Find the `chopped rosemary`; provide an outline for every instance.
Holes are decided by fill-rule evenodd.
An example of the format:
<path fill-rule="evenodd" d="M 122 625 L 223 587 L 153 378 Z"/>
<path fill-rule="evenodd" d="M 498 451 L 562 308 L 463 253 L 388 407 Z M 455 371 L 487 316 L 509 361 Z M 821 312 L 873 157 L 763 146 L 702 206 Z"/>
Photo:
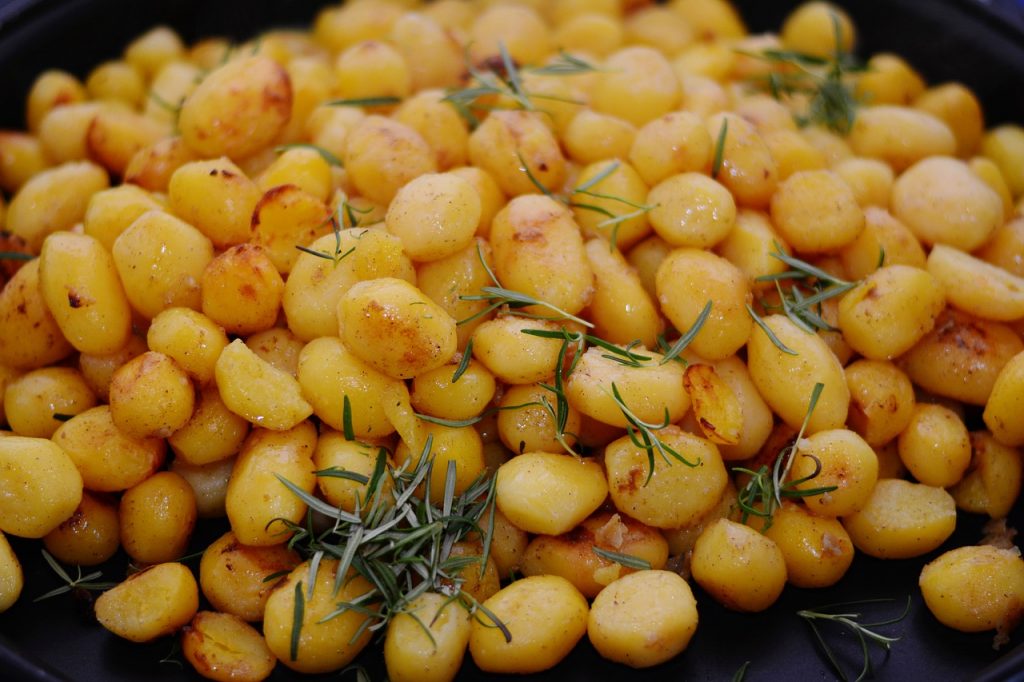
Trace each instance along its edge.
<path fill-rule="evenodd" d="M 637 570 L 649 570 L 652 568 L 649 562 L 641 558 L 632 555 L 606 550 L 595 545 L 591 548 L 593 553 L 598 556 L 605 559 L 619 564 L 625 567 Z"/>
<path fill-rule="evenodd" d="M 728 117 L 724 118 L 716 140 L 711 171 L 711 175 L 712 179 L 717 179 L 722 167 L 724 156 L 725 143 L 728 130 Z"/>
<path fill-rule="evenodd" d="M 103 572 L 95 571 L 83 576 L 81 566 L 77 566 L 77 576 L 73 579 L 69 574 L 51 554 L 42 548 L 41 552 L 45 560 L 50 567 L 65 584 L 36 597 L 32 602 L 38 602 L 62 594 L 78 590 L 101 591 L 114 587 L 117 583 L 111 582 L 92 582 L 101 577 Z"/>
<path fill-rule="evenodd" d="M 309 149 L 318 153 L 330 166 L 343 167 L 343 162 L 335 155 L 328 150 L 318 145 L 310 143 L 292 143 L 277 146 L 273 149 L 276 154 L 281 154 L 291 149 Z"/>
<path fill-rule="evenodd" d="M 860 682 L 869 676 L 873 676 L 873 667 L 868 644 L 873 643 L 879 646 L 888 653 L 895 642 L 899 641 L 900 637 L 884 635 L 873 628 L 899 623 L 909 614 L 912 599 L 908 596 L 906 606 L 900 615 L 890 619 L 868 623 L 858 622 L 863 615 L 859 612 L 845 610 L 850 607 L 867 604 L 891 602 L 893 599 L 874 599 L 828 605 L 814 609 L 799 610 L 796 614 L 807 622 L 830 664 L 834 668 L 840 679 L 846 682 L 849 678 L 831 647 L 826 641 L 816 621 L 820 621 L 836 623 L 853 633 L 858 639 L 863 657 L 863 665 L 854 682 Z"/>
<path fill-rule="evenodd" d="M 814 459 L 816 469 L 809 475 L 793 481 L 786 481 L 799 450 L 799 445 L 825 385 L 819 382 L 813 388 L 807 411 L 798 433 L 793 441 L 779 452 L 771 466 L 761 465 L 757 471 L 741 467 L 735 467 L 732 471 L 750 475 L 750 480 L 738 491 L 737 504 L 740 510 L 741 522 L 745 523 L 752 515 L 765 520 L 762 530 L 766 530 L 772 525 L 774 513 L 782 506 L 783 498 L 801 498 L 819 495 L 835 490 L 837 486 L 824 486 L 806 489 L 796 487 L 817 477 L 821 470 L 821 462 L 811 455 L 801 455 Z"/>
<path fill-rule="evenodd" d="M 759 315 L 753 309 L 749 303 L 746 306 L 748 313 L 754 321 L 768 337 L 771 342 L 782 352 L 794 356 L 798 355 L 798 353 L 783 343 Z"/>
<path fill-rule="evenodd" d="M 773 282 L 780 297 L 780 304 L 776 306 L 764 305 L 766 310 L 782 312 L 797 326 L 808 333 L 815 333 L 819 331 L 837 331 L 822 318 L 822 305 L 825 301 L 842 295 L 859 285 L 860 282 L 848 282 L 785 252 L 778 242 L 773 242 L 775 249 L 770 255 L 788 265 L 789 269 L 781 273 L 759 276 L 756 281 Z M 783 282 L 787 283 L 788 289 L 784 288 Z"/>
<path fill-rule="evenodd" d="M 699 459 L 695 462 L 691 462 L 673 448 L 661 440 L 655 432 L 668 426 L 670 422 L 668 408 L 665 407 L 663 421 L 659 424 L 649 423 L 642 420 L 626 405 L 616 385 L 613 381 L 611 385 L 613 399 L 627 421 L 627 433 L 632 443 L 647 452 L 649 469 L 644 485 L 649 483 L 654 473 L 655 467 L 655 453 L 657 452 L 666 463 L 671 464 L 673 459 L 690 467 L 695 467 L 701 464 Z"/>
<path fill-rule="evenodd" d="M 777 100 L 796 94 L 809 96 L 806 115 L 794 115 L 799 125 L 820 124 L 837 133 L 845 135 L 851 130 L 855 119 L 858 102 L 847 75 L 862 71 L 866 68 L 853 55 L 842 50 L 841 29 L 838 17 L 833 12 L 831 16 L 835 37 L 836 50 L 827 58 L 790 50 L 765 50 L 759 53 L 746 53 L 750 56 L 783 66 L 783 70 L 775 71 L 762 79 L 761 85 Z"/>
<path fill-rule="evenodd" d="M 502 287 L 495 274 L 488 264 L 478 243 L 476 248 L 479 260 L 491 280 L 495 286 L 480 287 L 481 294 L 461 295 L 459 299 L 469 301 L 487 301 L 488 305 L 480 311 L 468 317 L 458 321 L 459 325 L 475 320 L 503 307 L 519 316 L 537 319 L 560 320 L 571 320 L 589 328 L 594 327 L 592 323 L 569 313 L 551 304 L 523 293 Z M 521 312 L 520 309 L 531 306 L 543 308 L 552 312 L 554 316 L 545 316 Z"/>
<path fill-rule="evenodd" d="M 388 106 L 398 104 L 402 101 L 400 97 L 394 96 L 381 96 L 377 97 L 353 98 L 331 100 L 323 103 L 328 106 L 376 107 L 379 106 Z"/>
<path fill-rule="evenodd" d="M 28 261 L 37 257 L 32 254 L 13 251 L 2 251 L 0 254 L 0 260 L 5 260 Z"/>
<path fill-rule="evenodd" d="M 664 356 L 659 364 L 665 364 L 679 358 L 680 354 L 686 349 L 703 327 L 710 314 L 712 307 L 712 301 L 708 300 L 692 327 L 684 334 L 672 345 L 668 346 L 664 338 L 659 337 L 659 342 L 664 352 Z"/>
<path fill-rule="evenodd" d="M 448 462 L 440 505 L 432 502 L 431 484 L 434 461 L 431 453 L 432 437 L 428 435 L 422 451 L 399 468 L 389 467 L 386 456 L 380 456 L 353 513 L 343 510 L 315 497 L 279 475 L 278 480 L 309 507 L 306 526 L 279 519 L 293 535 L 287 544 L 311 559 L 309 580 L 314 582 L 318 556 L 338 559 L 335 595 L 351 568 L 373 586 L 369 592 L 351 601 L 341 601 L 320 623 L 352 610 L 367 616 L 355 638 L 367 630 L 379 631 L 396 615 L 406 612 L 411 601 L 429 590 L 447 595 L 473 613 L 487 613 L 473 598 L 462 590 L 462 571 L 473 564 L 486 565 L 494 526 L 482 529 L 479 522 L 485 513 L 493 513 L 495 479 L 481 476 L 460 494 L 456 494 L 456 463 Z M 481 556 L 460 556 L 452 553 L 455 544 L 466 540 L 473 534 L 482 539 Z M 312 526 L 312 512 L 323 514 L 333 522 L 327 529 L 319 532 Z M 508 639 L 512 638 L 506 627 L 490 615 Z M 296 609 L 301 601 L 301 586 L 296 589 Z M 297 624 L 293 629 L 293 641 L 297 642 Z M 317 475 L 343 475 L 337 471 Z M 302 614 L 296 613 L 295 622 L 300 623 Z"/>
<path fill-rule="evenodd" d="M 452 377 L 451 382 L 456 383 L 467 370 L 472 359 L 472 352 L 473 340 L 471 337 L 467 342 L 465 349 L 463 350 L 461 359 Z"/>

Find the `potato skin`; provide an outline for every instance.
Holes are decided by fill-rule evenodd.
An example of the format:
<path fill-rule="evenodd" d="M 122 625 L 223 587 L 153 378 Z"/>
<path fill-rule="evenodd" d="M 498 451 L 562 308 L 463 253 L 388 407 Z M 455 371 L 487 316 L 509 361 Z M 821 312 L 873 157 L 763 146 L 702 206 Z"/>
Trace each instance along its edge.
<path fill-rule="evenodd" d="M 389 678 L 394 682 L 446 682 L 455 678 L 461 666 L 470 635 L 470 615 L 458 601 L 450 602 L 445 595 L 429 591 L 419 596 L 409 604 L 408 613 L 398 614 L 388 625 L 384 648 L 384 656 Z M 429 630 L 429 634 L 423 630 L 424 624 Z"/>
<path fill-rule="evenodd" d="M 72 353 L 74 349 L 65 337 L 46 303 L 39 285 L 39 259 L 33 259 L 20 268 L 0 290 L 0 364 L 13 368 L 24 369 L 34 369 L 58 362 Z"/>
<path fill-rule="evenodd" d="M 82 478 L 70 457 L 56 444 L 46 439 L 15 436 L 0 437 L 0 484 L 4 492 L 0 499 L 0 531 L 21 537 L 42 538 L 73 514 L 81 501 L 83 492 Z"/>
<path fill-rule="evenodd" d="M 136 642 L 147 642 L 174 632 L 190 621 L 198 609 L 198 587 L 190 569 L 181 563 L 172 562 L 159 564 L 132 575 L 128 579 L 99 596 L 95 603 L 96 618 L 106 629 L 123 638 Z"/>
<path fill-rule="evenodd" d="M 919 583 L 925 603 L 934 616 L 945 625 L 964 632 L 981 632 L 992 629 L 1005 630 L 1013 627 L 1019 621 L 1024 610 L 1024 562 L 1018 552 L 984 545 L 957 548 L 943 554 L 922 569 Z"/>
<path fill-rule="evenodd" d="M 4 534 L 0 531 L 0 614 L 14 605 L 20 596 L 24 583 L 23 571 L 17 557 Z"/>
<path fill-rule="evenodd" d="M 208 611 L 200 611 L 182 631 L 181 638 L 182 653 L 197 672 L 204 677 L 219 682 L 259 682 L 270 676 L 277 661 L 267 646 L 262 634 L 236 616 Z"/>

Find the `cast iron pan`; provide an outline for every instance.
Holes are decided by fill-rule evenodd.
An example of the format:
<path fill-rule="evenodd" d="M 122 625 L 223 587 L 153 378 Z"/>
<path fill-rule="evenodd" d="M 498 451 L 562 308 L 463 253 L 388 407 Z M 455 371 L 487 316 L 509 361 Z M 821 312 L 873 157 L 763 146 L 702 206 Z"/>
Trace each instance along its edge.
<path fill-rule="evenodd" d="M 893 601 L 862 607 L 868 620 L 881 620 L 901 612 L 910 599 L 908 615 L 901 622 L 881 629 L 887 634 L 902 637 L 889 654 L 873 648 L 874 680 L 929 680 L 1024 681 L 1024 637 L 1019 631 L 1001 651 L 992 650 L 992 633 L 970 635 L 947 629 L 934 619 L 921 601 L 916 585 L 920 567 L 946 549 L 979 541 L 983 518 L 961 514 L 956 535 L 939 550 L 915 560 L 886 562 L 858 555 L 846 578 L 833 588 L 815 591 L 787 588 L 779 602 L 763 615 L 743 615 L 726 611 L 695 587 L 702 621 L 687 651 L 664 665 L 641 672 L 601 660 L 585 640 L 559 666 L 528 679 L 548 682 L 664 680 L 730 680 L 748 660 L 747 680 L 828 680 L 836 677 L 796 610 L 838 602 L 883 598 Z M 24 96 L 35 74 L 54 66 L 83 75 L 98 62 L 117 56 L 129 39 L 157 23 L 171 24 L 189 41 L 216 34 L 244 40 L 262 27 L 308 24 L 322 0 L 149 0 L 140 3 L 109 0 L 0 0 L 0 128 L 22 127 Z M 970 85 L 983 100 L 989 122 L 1024 121 L 1024 37 L 1021 8 L 1012 1 L 981 4 L 970 0 L 851 0 L 845 3 L 860 29 L 860 54 L 889 50 L 904 55 L 932 83 L 955 79 Z M 43 562 L 37 544 L 11 539 L 26 571 L 25 589 L 20 602 L 0 617 L 0 680 L 52 682 L 150 680 L 172 682 L 201 679 L 182 660 L 171 637 L 143 646 L 113 637 L 92 620 L 88 598 L 66 594 L 36 604 L 31 600 L 60 584 Z M 796 1 L 752 0 L 738 3 L 753 31 L 776 29 Z M 858 642 L 845 631 L 824 630 L 852 679 L 858 675 L 861 659 Z M 370 649 L 358 661 L 376 681 L 386 677 L 378 650 Z M 199 528 L 191 551 L 199 551 L 225 528 L 216 523 Z M 102 568 L 105 581 L 123 577 L 127 559 L 122 554 Z M 484 675 L 467 660 L 459 680 L 484 679 Z M 1024 514 L 1019 505 L 1011 515 L 1011 526 L 1024 527 Z M 279 664 L 272 680 L 290 680 L 296 677 Z M 351 673 L 303 679 L 355 679 Z"/>

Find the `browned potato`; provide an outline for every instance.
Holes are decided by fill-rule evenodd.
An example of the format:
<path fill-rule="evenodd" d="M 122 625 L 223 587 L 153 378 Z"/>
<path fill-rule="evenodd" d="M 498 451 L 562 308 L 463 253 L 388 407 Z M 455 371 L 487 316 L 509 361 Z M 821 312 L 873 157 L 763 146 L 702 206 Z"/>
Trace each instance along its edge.
<path fill-rule="evenodd" d="M 276 659 L 268 647 L 261 633 L 236 616 L 230 614 L 207 611 L 201 611 L 195 615 L 191 623 L 183 628 L 181 638 L 182 653 L 197 672 L 204 677 L 220 682 L 259 682 L 269 677 L 276 663 Z"/>

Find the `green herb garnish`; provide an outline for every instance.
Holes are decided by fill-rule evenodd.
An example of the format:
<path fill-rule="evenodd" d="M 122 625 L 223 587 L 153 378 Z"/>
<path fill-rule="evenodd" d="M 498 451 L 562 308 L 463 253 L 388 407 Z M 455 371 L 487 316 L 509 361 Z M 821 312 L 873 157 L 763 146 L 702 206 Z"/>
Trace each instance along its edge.
<path fill-rule="evenodd" d="M 318 153 L 330 166 L 343 167 L 343 162 L 335 155 L 321 146 L 310 143 L 291 143 L 274 147 L 275 154 L 282 154 L 291 149 L 309 149 Z"/>
<path fill-rule="evenodd" d="M 656 433 L 670 424 L 670 418 L 668 408 L 664 409 L 663 421 L 659 424 L 646 422 L 639 418 L 626 404 L 614 382 L 611 385 L 613 398 L 627 422 L 627 434 L 634 445 L 646 451 L 648 458 L 649 471 L 644 485 L 649 483 L 654 473 L 655 467 L 655 452 L 668 464 L 672 464 L 672 459 L 690 467 L 695 467 L 701 464 L 699 459 L 695 462 L 691 462 L 673 448 L 661 440 Z"/>
<path fill-rule="evenodd" d="M 890 619 L 869 623 L 860 623 L 861 613 L 853 611 L 845 611 L 848 607 L 866 604 L 890 602 L 892 599 L 874 599 L 828 605 L 812 610 L 801 610 L 796 613 L 807 622 L 820 646 L 841 680 L 846 682 L 849 678 L 832 649 L 828 644 L 818 626 L 818 621 L 835 623 L 853 633 L 859 641 L 863 656 L 863 665 L 854 682 L 860 682 L 869 676 L 873 676 L 873 667 L 868 644 L 874 643 L 887 652 L 891 651 L 891 646 L 901 638 L 884 635 L 873 628 L 899 623 L 909 614 L 911 600 L 908 595 L 906 607 L 900 615 Z"/>
<path fill-rule="evenodd" d="M 773 242 L 775 250 L 770 254 L 787 265 L 790 269 L 780 273 L 760 276 L 755 280 L 762 282 L 773 282 L 780 297 L 780 306 L 764 305 L 766 310 L 782 312 L 796 325 L 807 333 L 815 333 L 819 331 L 837 331 L 822 318 L 822 305 L 825 301 L 842 295 L 859 285 L 861 282 L 848 282 L 832 275 L 800 259 L 785 253 L 778 242 Z"/>
<path fill-rule="evenodd" d="M 324 102 L 325 105 L 330 106 L 371 107 L 388 106 L 398 104 L 402 101 L 400 97 L 394 96 L 380 96 L 376 97 L 357 98 L 337 99 Z"/>
<path fill-rule="evenodd" d="M 30 261 L 36 257 L 32 254 L 19 252 L 5 251 L 0 252 L 0 260 Z"/>
<path fill-rule="evenodd" d="M 102 591 L 114 587 L 118 583 L 110 582 L 93 582 L 102 576 L 102 572 L 95 571 L 83 576 L 81 566 L 77 566 L 77 575 L 73 579 L 69 574 L 51 554 L 42 548 L 41 552 L 45 560 L 50 567 L 65 584 L 36 597 L 32 602 L 38 602 L 62 594 L 79 590 Z"/>
<path fill-rule="evenodd" d="M 596 555 L 607 560 L 617 563 L 625 567 L 637 570 L 649 570 L 652 568 L 649 562 L 641 558 L 632 555 L 606 550 L 597 546 L 592 546 L 592 552 Z"/>
<path fill-rule="evenodd" d="M 728 130 L 728 117 L 724 118 L 716 140 L 711 171 L 711 178 L 716 180 L 721 170 L 724 159 L 724 155 L 725 143 Z"/>

